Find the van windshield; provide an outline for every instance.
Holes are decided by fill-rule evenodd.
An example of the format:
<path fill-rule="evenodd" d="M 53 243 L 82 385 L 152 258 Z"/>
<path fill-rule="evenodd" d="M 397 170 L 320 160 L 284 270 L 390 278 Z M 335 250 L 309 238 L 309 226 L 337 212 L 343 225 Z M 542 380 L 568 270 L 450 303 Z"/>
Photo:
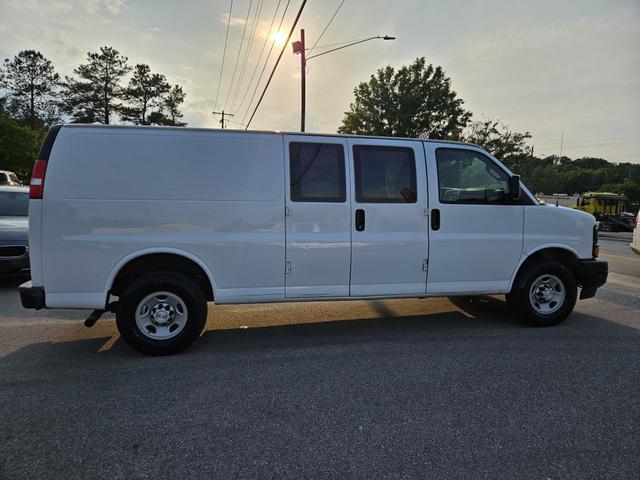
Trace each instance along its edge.
<path fill-rule="evenodd" d="M 16 192 L 0 191 L 0 216 L 28 216 L 28 207 L 29 197 L 27 192 Z"/>

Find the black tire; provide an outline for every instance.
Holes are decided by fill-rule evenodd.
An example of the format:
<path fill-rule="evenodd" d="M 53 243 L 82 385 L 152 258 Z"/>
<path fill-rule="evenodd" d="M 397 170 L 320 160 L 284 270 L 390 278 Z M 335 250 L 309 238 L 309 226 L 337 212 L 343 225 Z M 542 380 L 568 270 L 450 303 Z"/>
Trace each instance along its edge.
<path fill-rule="evenodd" d="M 206 298 L 196 283 L 185 275 L 172 272 L 157 272 L 141 276 L 131 282 L 120 297 L 116 317 L 116 324 L 122 338 L 134 349 L 148 355 L 167 355 L 179 352 L 185 349 L 199 337 L 206 323 L 208 311 Z M 171 338 L 163 339 L 155 339 L 151 338 L 141 330 L 136 321 L 136 310 L 143 299 L 155 292 L 168 292 L 178 297 L 186 307 L 186 321 L 180 332 Z"/>
<path fill-rule="evenodd" d="M 567 266 L 560 261 L 552 260 L 543 260 L 530 265 L 518 274 L 511 291 L 506 296 L 508 306 L 524 323 L 536 327 L 545 327 L 557 325 L 567 318 L 574 308 L 577 297 L 577 284 L 575 276 Z M 565 295 L 560 307 L 552 313 L 541 313 L 535 308 L 530 299 L 530 293 L 534 283 L 539 279 L 548 275 L 555 277 L 561 281 L 564 287 Z"/>

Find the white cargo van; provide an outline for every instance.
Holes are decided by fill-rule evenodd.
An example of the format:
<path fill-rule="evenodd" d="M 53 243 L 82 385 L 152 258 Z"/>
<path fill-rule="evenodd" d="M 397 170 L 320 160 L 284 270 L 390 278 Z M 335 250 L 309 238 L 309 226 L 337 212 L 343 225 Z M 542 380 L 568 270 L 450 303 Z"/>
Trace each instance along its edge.
<path fill-rule="evenodd" d="M 572 312 L 580 287 L 580 298 L 590 298 L 607 279 L 607 263 L 596 260 L 598 249 L 594 216 L 564 207 L 541 206 L 513 173 L 478 146 L 445 141 L 329 135 L 174 128 L 68 125 L 51 128 L 35 164 L 30 190 L 29 235 L 32 282 L 19 287 L 24 307 L 95 309 L 86 322 L 91 326 L 104 310 L 115 311 L 120 334 L 132 347 L 149 354 L 171 353 L 186 347 L 200 335 L 207 317 L 207 302 L 236 303 L 503 294 L 514 311 L 532 326 L 556 325 Z"/>

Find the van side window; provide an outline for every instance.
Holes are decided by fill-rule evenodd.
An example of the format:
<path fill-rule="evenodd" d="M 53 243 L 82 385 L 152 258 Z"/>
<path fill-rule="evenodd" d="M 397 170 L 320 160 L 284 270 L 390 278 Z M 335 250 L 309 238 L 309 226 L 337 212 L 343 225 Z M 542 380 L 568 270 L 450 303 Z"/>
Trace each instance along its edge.
<path fill-rule="evenodd" d="M 445 203 L 480 204 L 502 204 L 509 203 L 509 175 L 500 168 L 488 157 L 477 151 L 451 148 L 437 148 L 436 153 L 436 160 L 437 164 L 440 202 Z"/>
<path fill-rule="evenodd" d="M 291 200 L 295 202 L 330 202 L 341 203 L 346 201 L 346 185 L 344 151 L 343 146 L 338 144 L 295 142 L 291 142 L 289 146 L 290 166 L 290 182 Z"/>
<path fill-rule="evenodd" d="M 402 147 L 392 147 L 372 145 L 358 145 L 353 147 L 356 199 L 360 203 L 417 203 L 417 190 L 415 160 L 413 149 Z"/>

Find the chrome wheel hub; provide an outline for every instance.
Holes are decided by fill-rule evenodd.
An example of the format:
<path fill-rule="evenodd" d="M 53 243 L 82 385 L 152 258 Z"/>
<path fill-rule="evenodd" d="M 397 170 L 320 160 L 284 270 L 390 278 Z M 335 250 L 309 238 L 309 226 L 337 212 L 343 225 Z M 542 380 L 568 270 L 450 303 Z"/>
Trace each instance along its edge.
<path fill-rule="evenodd" d="M 137 306 L 135 316 L 136 324 L 141 333 L 149 338 L 156 340 L 166 340 L 176 336 L 183 330 L 187 322 L 188 316 L 188 312 L 186 306 L 180 297 L 170 292 L 162 291 L 153 293 L 142 299 Z"/>
<path fill-rule="evenodd" d="M 150 314 L 151 321 L 157 325 L 162 325 L 166 324 L 171 323 L 175 316 L 175 309 L 170 304 L 166 303 L 158 303 L 152 307 Z"/>
<path fill-rule="evenodd" d="M 557 277 L 553 275 L 544 275 L 537 278 L 532 284 L 529 295 L 529 300 L 531 305 L 535 311 L 541 314 L 550 314 L 554 313 L 560 309 L 564 303 L 566 296 L 566 290 L 562 281 Z"/>

